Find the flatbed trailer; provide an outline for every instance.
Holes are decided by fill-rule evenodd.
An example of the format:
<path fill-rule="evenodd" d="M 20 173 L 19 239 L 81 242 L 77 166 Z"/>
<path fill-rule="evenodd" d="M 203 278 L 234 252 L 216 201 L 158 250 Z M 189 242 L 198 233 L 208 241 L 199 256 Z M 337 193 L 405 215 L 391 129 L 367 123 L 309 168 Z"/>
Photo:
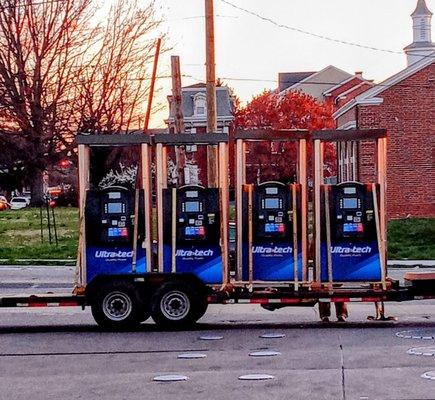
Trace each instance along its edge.
<path fill-rule="evenodd" d="M 293 228 L 291 242 L 286 244 L 291 264 L 286 264 L 286 274 L 277 279 L 267 275 L 271 268 L 261 271 L 267 279 L 256 276 L 253 255 L 254 241 L 254 229 L 252 225 L 253 185 L 246 183 L 246 177 L 242 169 L 237 169 L 237 213 L 238 223 L 236 263 L 230 266 L 229 236 L 228 155 L 228 136 L 223 134 L 184 134 L 151 136 L 140 131 L 121 135 L 90 135 L 78 137 L 80 200 L 80 227 L 76 279 L 72 293 L 19 295 L 0 295 L 0 308 L 77 307 L 90 307 L 97 323 L 105 328 L 124 329 L 135 326 L 151 317 L 157 324 L 170 328 L 186 327 L 203 317 L 209 304 L 257 304 L 270 311 L 284 307 L 312 307 L 319 303 L 332 303 L 355 302 L 377 304 L 377 319 L 385 319 L 384 303 L 435 299 L 435 272 L 405 273 L 404 283 L 388 278 L 386 267 L 386 250 L 384 196 L 386 131 L 330 132 L 323 136 L 305 131 L 289 131 L 258 130 L 236 136 L 236 165 L 245 165 L 244 155 L 247 141 L 256 142 L 270 139 L 282 142 L 297 142 L 299 151 L 297 183 L 286 186 L 278 182 L 268 182 L 296 199 L 288 212 L 288 226 Z M 322 140 L 367 140 L 372 138 L 379 139 L 378 162 L 383 165 L 378 171 L 380 194 L 380 220 L 376 222 L 382 273 L 380 279 L 348 282 L 334 280 L 331 254 L 327 259 L 326 279 L 322 278 L 320 251 L 320 188 L 323 180 L 320 157 L 315 158 L 315 232 L 315 258 L 311 269 L 308 265 L 308 250 L 307 209 L 308 197 L 306 147 L 310 141 L 318 155 L 323 153 Z M 188 192 L 167 185 L 166 157 L 170 146 L 216 146 L 219 150 L 219 184 L 209 192 L 214 202 L 214 211 L 205 211 L 203 217 L 213 224 L 220 218 L 220 226 L 215 227 L 214 238 L 216 242 L 214 250 L 203 250 L 196 254 L 195 246 L 177 248 L 177 198 L 185 194 L 188 202 L 206 188 L 198 186 Z M 105 210 L 101 221 L 86 218 L 87 202 L 93 207 L 100 201 L 90 183 L 90 156 L 93 150 L 123 146 L 136 147 L 140 155 L 140 183 L 130 192 L 121 188 L 101 192 L 105 199 L 116 209 L 115 216 L 122 212 L 119 206 L 122 196 L 130 196 L 124 217 L 107 219 Z M 109 247 L 97 247 L 94 225 L 101 223 L 117 234 L 132 238 L 128 247 L 115 247 L 104 237 Z M 153 237 L 151 226 L 153 214 L 151 163 L 153 151 L 156 159 L 157 215 L 157 238 Z M 219 254 L 220 259 L 214 258 L 212 263 L 203 261 L 205 252 L 213 255 L 213 251 Z M 189 254 L 194 266 L 180 263 L 177 257 Z M 240 244 L 247 230 L 248 254 Z M 213 268 L 214 274 L 203 274 L 207 268 Z M 242 199 L 248 206 L 248 212 L 243 208 Z M 203 226 L 190 221 L 186 221 L 193 226 Z M 188 226 L 189 232 L 196 229 Z M 101 258 L 107 258 L 102 265 Z"/>
<path fill-rule="evenodd" d="M 389 302 L 403 302 L 435 299 L 435 273 L 431 272 L 405 273 L 405 285 L 400 285 L 399 281 L 389 281 L 387 291 L 380 288 L 335 288 L 331 290 L 317 290 L 301 287 L 297 292 L 283 288 L 247 290 L 239 290 L 233 287 L 231 293 L 227 290 L 208 288 L 207 304 L 256 304 L 279 308 L 283 306 L 313 306 L 320 302 L 328 302 L 332 303 L 339 302 L 366 303 Z M 80 307 L 84 308 L 92 305 L 91 299 L 86 295 L 62 293 L 62 294 L 0 295 L 0 308 L 16 308 L 27 307 L 31 308 L 46 307 Z M 131 280 L 143 283 L 148 280 L 155 282 L 156 274 L 144 275 L 131 276 Z"/>

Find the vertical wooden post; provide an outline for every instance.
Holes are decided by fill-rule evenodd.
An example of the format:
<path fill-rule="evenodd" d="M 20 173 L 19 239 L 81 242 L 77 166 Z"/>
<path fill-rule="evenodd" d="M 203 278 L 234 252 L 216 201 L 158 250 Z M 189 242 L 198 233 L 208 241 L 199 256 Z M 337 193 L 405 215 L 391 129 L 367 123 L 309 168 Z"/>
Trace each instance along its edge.
<path fill-rule="evenodd" d="M 165 148 L 160 142 L 156 146 L 156 175 L 157 207 L 158 235 L 158 272 L 163 272 L 163 262 L 164 264 L 163 252 L 164 248 L 163 243 L 163 218 L 164 220 L 163 211 L 163 189 L 167 187 L 166 156 Z"/>
<path fill-rule="evenodd" d="M 148 130 L 150 118 L 151 114 L 154 91 L 156 79 L 157 69 L 160 52 L 161 44 L 161 38 L 158 38 L 156 44 L 156 54 L 155 52 L 154 60 L 152 76 L 149 94 L 148 99 L 147 109 L 145 119 L 144 127 L 144 131 Z"/>
<path fill-rule="evenodd" d="M 321 203 L 320 199 L 321 193 L 322 173 L 323 165 L 321 147 L 321 140 L 315 140 L 314 143 L 314 208 L 315 240 L 315 281 L 320 284 L 321 278 Z"/>
<path fill-rule="evenodd" d="M 205 0 L 206 39 L 206 86 L 207 108 L 207 133 L 217 133 L 217 118 L 216 95 L 216 84 L 215 61 L 215 45 L 214 22 L 214 5 L 213 0 Z M 207 148 L 207 172 L 209 187 L 217 187 L 218 182 L 217 165 L 217 147 L 209 145 Z"/>
<path fill-rule="evenodd" d="M 245 144 L 243 140 L 239 139 L 236 142 L 236 162 L 235 166 L 236 170 L 236 183 L 235 181 L 236 189 L 236 229 L 237 235 L 236 239 L 237 251 L 237 270 L 236 277 L 241 282 L 243 274 L 243 232 L 244 228 L 243 223 L 243 187 L 245 183 Z"/>
<path fill-rule="evenodd" d="M 327 259 L 328 279 L 329 285 L 329 289 L 332 289 L 333 277 L 333 269 L 331 249 L 331 227 L 330 208 L 329 197 L 330 193 L 330 189 L 329 185 L 324 185 L 324 200 L 325 214 L 326 236 L 326 242 L 327 250 L 326 248 Z"/>
<path fill-rule="evenodd" d="M 378 181 L 380 190 L 379 197 L 379 223 L 380 235 L 381 247 L 383 263 L 384 275 L 387 276 L 387 226 L 386 203 L 386 174 L 387 152 L 387 138 L 379 138 L 378 141 L 377 151 L 378 175 Z"/>
<path fill-rule="evenodd" d="M 144 190 L 144 214 L 145 222 L 144 220 L 145 234 L 145 248 L 146 258 L 147 272 L 152 272 L 152 246 L 151 248 L 152 240 L 152 231 L 151 227 L 152 223 L 152 190 L 151 179 L 150 150 L 150 146 L 147 144 L 141 144 L 141 151 L 142 155 L 141 159 L 142 165 L 142 187 Z"/>
<path fill-rule="evenodd" d="M 172 92 L 174 108 L 174 125 L 175 133 L 178 134 L 183 133 L 185 129 L 184 125 L 184 121 L 182 105 L 181 73 L 180 60 L 178 56 L 171 56 L 172 85 Z M 177 146 L 175 148 L 176 158 L 176 162 L 178 182 L 179 185 L 182 185 L 184 181 L 185 155 L 184 148 Z"/>
<path fill-rule="evenodd" d="M 177 269 L 176 260 L 177 242 L 176 237 L 177 239 L 177 189 L 173 187 L 171 191 L 172 196 L 171 207 L 171 217 L 172 221 L 171 228 L 171 272 L 176 274 Z"/>
<path fill-rule="evenodd" d="M 78 145 L 79 178 L 79 241 L 76 268 L 76 288 L 84 288 L 86 285 L 86 254 L 85 215 L 86 193 L 89 187 L 89 160 L 90 154 L 89 147 L 82 145 Z"/>
<path fill-rule="evenodd" d="M 307 178 L 307 152 L 306 148 L 307 144 L 305 139 L 299 141 L 299 182 L 301 186 L 301 240 L 302 262 L 302 280 L 307 282 L 308 278 L 308 247 L 307 238 L 308 233 L 307 229 L 308 217 Z"/>
<path fill-rule="evenodd" d="M 298 265 L 298 212 L 297 201 L 296 184 L 292 184 L 291 187 L 292 202 L 293 224 L 293 254 L 294 270 L 294 274 L 295 290 L 297 291 L 299 286 Z"/>
<path fill-rule="evenodd" d="M 135 191 L 134 208 L 134 214 L 133 235 L 133 246 L 132 251 L 133 249 L 132 264 L 132 272 L 136 274 L 137 268 L 137 260 L 138 238 L 138 227 L 139 207 L 140 191 L 136 187 Z"/>
<path fill-rule="evenodd" d="M 249 278 L 249 284 L 252 285 L 254 273 L 253 268 L 254 268 L 253 261 L 253 185 L 247 185 L 248 191 L 248 256 Z"/>
<path fill-rule="evenodd" d="M 225 284 L 229 283 L 229 264 L 228 266 L 229 254 L 228 246 L 229 240 L 228 234 L 229 224 L 229 212 L 228 208 L 229 204 L 228 181 L 228 143 L 219 143 L 219 177 L 221 213 L 221 245 L 223 269 L 223 283 Z"/>

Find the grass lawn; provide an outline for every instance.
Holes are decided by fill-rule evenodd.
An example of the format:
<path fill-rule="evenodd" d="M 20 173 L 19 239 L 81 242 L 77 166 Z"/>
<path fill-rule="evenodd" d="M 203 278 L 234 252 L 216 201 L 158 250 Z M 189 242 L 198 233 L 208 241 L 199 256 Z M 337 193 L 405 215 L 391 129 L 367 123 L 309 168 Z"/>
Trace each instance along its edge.
<path fill-rule="evenodd" d="M 398 220 L 390 221 L 388 227 L 388 258 L 396 260 L 402 259 L 421 260 L 435 260 L 435 218 L 421 219 L 414 218 L 412 219 Z"/>
<path fill-rule="evenodd" d="M 74 208 L 56 208 L 55 212 L 59 242 L 58 246 L 48 243 L 48 232 L 45 219 L 44 236 L 44 242 L 41 244 L 40 225 L 40 216 L 38 208 L 29 208 L 21 210 L 0 212 L 0 259 L 5 259 L 7 264 L 18 259 L 42 259 L 46 260 L 61 259 L 67 259 L 74 260 L 76 256 L 78 236 L 78 210 Z M 435 219 L 408 219 L 391 221 L 388 228 L 389 250 L 388 259 L 435 259 Z M 152 231 L 156 234 L 156 227 L 154 222 Z M 233 209 L 230 214 L 234 215 Z"/>
<path fill-rule="evenodd" d="M 0 259 L 5 259 L 11 262 L 18 259 L 69 259 L 74 260 L 76 257 L 78 237 L 78 210 L 75 208 L 57 208 L 54 210 L 56 221 L 58 240 L 58 246 L 55 245 L 53 227 L 52 232 L 53 244 L 49 245 L 49 240 L 46 217 L 46 209 L 43 210 L 44 222 L 44 229 L 43 231 L 44 239 L 41 243 L 41 235 L 40 212 L 40 208 L 27 208 L 20 210 L 10 210 L 0 212 Z"/>

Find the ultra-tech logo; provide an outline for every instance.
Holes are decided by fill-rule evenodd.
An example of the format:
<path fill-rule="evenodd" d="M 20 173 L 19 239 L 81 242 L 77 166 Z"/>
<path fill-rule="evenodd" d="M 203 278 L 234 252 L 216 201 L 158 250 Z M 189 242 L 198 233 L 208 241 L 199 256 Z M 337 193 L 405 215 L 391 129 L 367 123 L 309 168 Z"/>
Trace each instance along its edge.
<path fill-rule="evenodd" d="M 205 250 L 201 250 L 197 249 L 193 251 L 194 250 L 186 250 L 178 249 L 176 252 L 176 256 L 179 257 L 212 257 L 214 253 L 215 252 L 211 249 Z"/>
<path fill-rule="evenodd" d="M 331 253 L 334 254 L 368 254 L 372 252 L 372 248 L 369 246 L 363 246 L 365 247 L 357 246 L 350 247 L 340 246 L 332 246 L 331 249 Z"/>
<path fill-rule="evenodd" d="M 95 252 L 95 258 L 132 258 L 133 256 L 133 252 L 131 251 L 121 251 L 121 250 L 116 252 L 102 251 L 101 250 Z"/>
<path fill-rule="evenodd" d="M 276 255 L 291 254 L 293 250 L 291 246 L 283 247 L 277 247 L 279 246 L 272 247 L 258 246 L 254 246 L 252 252 L 254 254 L 269 254 Z"/>

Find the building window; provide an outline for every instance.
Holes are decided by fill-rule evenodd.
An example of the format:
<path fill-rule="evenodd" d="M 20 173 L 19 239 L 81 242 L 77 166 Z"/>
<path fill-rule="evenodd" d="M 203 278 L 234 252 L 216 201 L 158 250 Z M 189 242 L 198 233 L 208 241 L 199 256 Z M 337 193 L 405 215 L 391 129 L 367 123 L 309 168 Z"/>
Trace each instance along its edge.
<path fill-rule="evenodd" d="M 198 93 L 193 96 L 194 108 L 194 116 L 205 116 L 206 106 L 206 97 L 204 93 Z"/>

